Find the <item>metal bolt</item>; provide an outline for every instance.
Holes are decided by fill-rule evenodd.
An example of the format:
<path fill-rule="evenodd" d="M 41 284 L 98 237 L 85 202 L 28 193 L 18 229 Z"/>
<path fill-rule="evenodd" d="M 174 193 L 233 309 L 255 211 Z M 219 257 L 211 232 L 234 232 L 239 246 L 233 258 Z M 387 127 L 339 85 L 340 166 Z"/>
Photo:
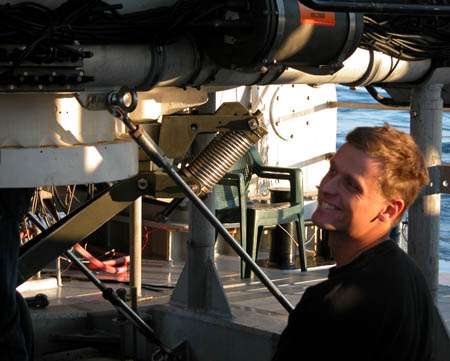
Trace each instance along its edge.
<path fill-rule="evenodd" d="M 146 190 L 148 187 L 148 183 L 147 179 L 143 178 L 139 178 L 137 181 L 137 185 L 138 189 L 142 190 Z"/>
<path fill-rule="evenodd" d="M 251 129 L 253 130 L 257 128 L 258 124 L 258 122 L 254 119 L 250 119 L 252 120 L 249 120 L 248 124 L 250 128 Z"/>
<path fill-rule="evenodd" d="M 194 123 L 190 125 L 192 126 L 190 127 L 192 131 L 196 131 L 198 128 L 197 124 Z"/>
<path fill-rule="evenodd" d="M 197 183 L 191 182 L 186 183 L 188 184 L 188 185 L 194 193 L 199 193 L 200 189 L 199 185 Z"/>

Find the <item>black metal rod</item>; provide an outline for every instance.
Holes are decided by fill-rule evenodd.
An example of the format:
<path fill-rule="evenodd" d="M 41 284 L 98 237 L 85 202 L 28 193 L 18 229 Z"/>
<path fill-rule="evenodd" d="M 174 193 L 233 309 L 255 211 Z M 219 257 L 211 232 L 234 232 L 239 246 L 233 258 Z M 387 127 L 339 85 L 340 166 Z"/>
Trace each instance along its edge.
<path fill-rule="evenodd" d="M 41 232 L 45 231 L 47 229 L 38 218 L 36 215 L 30 212 L 27 212 L 27 216 L 30 221 L 36 225 L 36 227 L 38 227 Z"/>
<path fill-rule="evenodd" d="M 71 251 L 66 251 L 65 254 L 80 270 L 83 274 L 101 290 L 104 298 L 111 302 L 111 304 L 141 332 L 151 342 L 155 344 L 162 349 L 169 353 L 169 351 L 165 349 L 155 334 L 152 328 L 133 310 L 129 307 L 127 303 L 120 298 L 113 289 L 105 286 Z"/>
<path fill-rule="evenodd" d="M 167 219 L 175 210 L 182 202 L 185 199 L 183 198 L 174 198 L 163 211 L 159 214 L 158 215 L 158 220 L 165 222 L 167 221 Z"/>
<path fill-rule="evenodd" d="M 150 159 L 154 162 L 161 168 L 163 168 L 176 184 L 180 187 L 183 192 L 200 211 L 203 215 L 217 230 L 240 257 L 247 263 L 254 273 L 289 313 L 295 310 L 293 306 L 275 285 L 241 246 L 230 234 L 223 225 L 200 199 L 191 189 L 172 166 L 169 160 L 158 146 L 148 134 L 140 127 L 132 123 L 127 114 L 122 113 L 120 118 L 129 129 L 130 134 Z"/>
<path fill-rule="evenodd" d="M 164 353 L 168 354 L 169 352 L 160 342 L 152 328 L 132 309 L 120 298 L 112 288 L 108 288 L 74 255 L 71 251 L 67 250 L 65 253 L 66 255 L 95 286 L 101 290 L 105 299 L 106 299 L 126 318 L 145 336 L 153 343 L 160 347 Z M 46 228 L 40 221 L 36 215 L 28 211 L 27 216 L 33 224 L 34 223 L 43 232 Z"/>
<path fill-rule="evenodd" d="M 414 15 L 418 16 L 445 15 L 450 15 L 450 5 L 448 5 L 405 3 L 393 3 L 369 1 L 368 2 L 360 1 L 320 0 L 302 0 L 301 3 L 315 10 L 327 11 L 348 12 L 371 13 L 396 14 Z"/>

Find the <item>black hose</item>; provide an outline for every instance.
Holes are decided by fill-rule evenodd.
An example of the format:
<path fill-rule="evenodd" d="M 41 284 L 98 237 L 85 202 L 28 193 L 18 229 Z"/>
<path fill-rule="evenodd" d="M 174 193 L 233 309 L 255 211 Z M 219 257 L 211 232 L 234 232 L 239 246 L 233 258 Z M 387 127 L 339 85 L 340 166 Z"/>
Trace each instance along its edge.
<path fill-rule="evenodd" d="M 412 3 L 396 3 L 384 2 L 366 1 L 368 2 L 360 1 L 320 0 L 302 0 L 303 4 L 315 10 L 329 11 L 346 12 L 372 13 L 387 14 L 398 14 L 424 16 L 437 15 L 450 15 L 450 6 L 448 5 L 426 4 L 424 0 L 422 4 Z"/>
<path fill-rule="evenodd" d="M 392 98 L 387 98 L 382 96 L 376 89 L 373 85 L 370 85 L 365 87 L 369 94 L 376 100 L 383 105 L 388 106 L 399 107 L 410 106 L 410 102 L 400 102 L 396 101 Z"/>

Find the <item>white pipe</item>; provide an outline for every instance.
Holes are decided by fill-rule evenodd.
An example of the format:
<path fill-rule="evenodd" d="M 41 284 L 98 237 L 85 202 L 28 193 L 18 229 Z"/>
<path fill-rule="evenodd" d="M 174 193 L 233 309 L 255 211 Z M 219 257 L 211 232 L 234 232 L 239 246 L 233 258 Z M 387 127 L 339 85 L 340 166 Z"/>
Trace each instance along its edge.
<path fill-rule="evenodd" d="M 174 87 L 199 86 L 231 88 L 244 85 L 289 84 L 315 84 L 338 83 L 343 84 L 357 82 L 359 86 L 379 82 L 387 83 L 394 82 L 412 82 L 422 79 L 427 73 L 431 66 L 431 60 L 415 61 L 401 61 L 378 52 L 373 52 L 373 63 L 369 50 L 357 49 L 352 56 L 345 61 L 342 69 L 331 75 L 314 75 L 291 68 L 284 71 L 281 65 L 274 66 L 268 70 L 257 72 L 242 72 L 221 68 L 205 55 L 201 54 L 195 43 L 191 39 L 183 38 L 176 42 L 160 47 L 148 45 L 93 45 L 81 46 L 85 50 L 92 51 L 94 56 L 84 60 L 84 75 L 94 77 L 94 81 L 83 84 L 86 91 L 103 91 L 118 88 L 124 85 L 143 91 L 158 87 Z"/>
<path fill-rule="evenodd" d="M 359 48 L 343 63 L 344 67 L 333 75 L 313 75 L 290 68 L 282 74 L 280 78 L 275 83 L 323 84 L 330 83 L 338 83 L 342 84 L 362 81 L 360 85 L 366 85 L 379 82 L 387 83 L 396 82 L 411 82 L 416 81 L 424 77 L 431 67 L 431 60 L 413 61 L 405 61 L 397 59 L 379 52 L 373 52 L 373 63 L 371 67 L 370 62 L 371 55 L 369 51 L 364 49 Z M 364 79 L 367 71 L 368 73 L 365 80 Z"/>
<path fill-rule="evenodd" d="M 258 73 L 245 73 L 224 69 L 220 69 L 216 74 L 214 80 L 209 82 L 208 85 L 225 86 L 251 85 L 255 83 L 260 85 L 269 84 L 318 84 L 336 83 L 343 84 L 356 83 L 361 86 L 379 82 L 385 83 L 398 82 L 413 82 L 419 80 L 425 76 L 431 67 L 431 60 L 413 61 L 403 61 L 378 52 L 373 52 L 373 61 L 371 66 L 371 56 L 369 51 L 364 49 L 358 48 L 351 57 L 344 61 L 342 69 L 331 75 L 314 75 L 291 68 L 289 68 L 276 78 L 277 72 L 277 68 L 271 69 L 264 78 Z"/>

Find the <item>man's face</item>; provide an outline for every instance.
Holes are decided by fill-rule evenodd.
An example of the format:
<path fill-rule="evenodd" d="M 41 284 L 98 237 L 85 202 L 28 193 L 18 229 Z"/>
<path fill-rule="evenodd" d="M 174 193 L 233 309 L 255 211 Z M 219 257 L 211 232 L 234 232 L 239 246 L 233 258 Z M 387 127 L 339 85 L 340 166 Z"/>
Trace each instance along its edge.
<path fill-rule="evenodd" d="M 339 150 L 331 161 L 330 169 L 321 182 L 319 190 L 318 206 L 312 217 L 313 222 L 320 227 L 332 231 L 344 232 L 348 236 L 354 239 L 360 239 L 370 237 L 379 232 L 377 229 L 380 225 L 378 221 L 378 217 L 388 203 L 381 193 L 380 187 L 377 183 L 380 171 L 378 162 L 361 151 L 349 144 L 344 144 Z"/>

